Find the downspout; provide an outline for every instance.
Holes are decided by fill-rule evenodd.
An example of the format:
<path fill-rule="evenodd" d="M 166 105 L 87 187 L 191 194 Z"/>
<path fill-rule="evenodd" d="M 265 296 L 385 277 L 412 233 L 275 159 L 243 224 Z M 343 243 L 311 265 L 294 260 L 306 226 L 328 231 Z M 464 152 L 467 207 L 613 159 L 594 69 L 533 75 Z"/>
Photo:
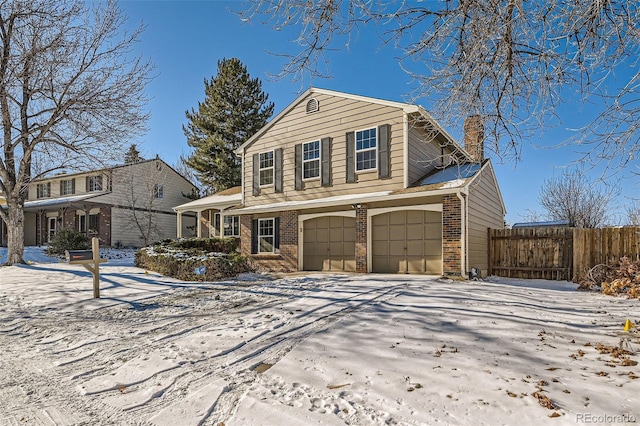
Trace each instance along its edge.
<path fill-rule="evenodd" d="M 408 114 L 405 110 L 403 113 L 403 166 L 404 170 L 403 175 L 403 188 L 409 188 L 409 163 L 408 159 L 409 133 L 409 129 Z"/>
<path fill-rule="evenodd" d="M 467 262 L 466 234 L 467 224 L 467 204 L 463 195 L 464 190 L 466 196 L 466 189 L 464 188 L 457 191 L 456 195 L 460 201 L 461 223 L 461 237 L 460 235 L 461 243 L 461 276 L 466 278 Z"/>

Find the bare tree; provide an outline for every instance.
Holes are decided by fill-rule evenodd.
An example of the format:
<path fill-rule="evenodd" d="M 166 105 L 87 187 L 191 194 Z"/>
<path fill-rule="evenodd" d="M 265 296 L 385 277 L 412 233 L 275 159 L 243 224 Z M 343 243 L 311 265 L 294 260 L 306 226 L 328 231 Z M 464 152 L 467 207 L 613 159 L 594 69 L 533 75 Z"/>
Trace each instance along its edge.
<path fill-rule="evenodd" d="M 631 205 L 626 207 L 627 219 L 627 224 L 635 226 L 640 226 L 640 201 L 634 200 Z"/>
<path fill-rule="evenodd" d="M 520 158 L 522 142 L 539 130 L 542 123 L 557 122 L 557 108 L 569 101 L 584 102 L 601 109 L 593 123 L 586 123 L 572 143 L 581 145 L 585 159 L 613 161 L 610 165 L 625 166 L 639 157 L 640 73 L 637 64 L 637 54 L 640 43 L 639 3 L 635 0 L 571 1 L 482 0 L 411 2 L 355 0 L 314 1 L 300 0 L 259 0 L 250 2 L 240 14 L 245 21 L 263 17 L 276 29 L 290 26 L 300 30 L 294 53 L 289 55 L 278 52 L 288 60 L 278 77 L 290 76 L 295 79 L 329 76 L 328 57 L 330 50 L 346 48 L 356 43 L 358 31 L 369 31 L 374 27 L 382 42 L 396 47 L 401 66 L 414 78 L 418 88 L 412 97 L 429 101 L 431 114 L 449 128 L 459 129 L 461 117 L 480 115 L 485 124 L 488 148 L 502 156 Z"/>
<path fill-rule="evenodd" d="M 560 177 L 545 180 L 538 198 L 539 203 L 546 211 L 549 220 L 567 220 L 572 227 L 587 228 L 594 228 L 605 225 L 610 216 L 610 206 L 618 191 L 618 188 L 603 188 L 596 182 L 589 180 L 581 170 L 565 171 Z"/>
<path fill-rule="evenodd" d="M 141 58 L 131 56 L 131 52 L 140 35 L 142 27 L 130 33 L 121 30 L 126 18 L 113 0 L 105 2 L 88 2 L 69 0 L 14 0 L 0 2 L 0 106 L 3 148 L 0 154 L 0 192 L 6 197 L 6 207 L 0 208 L 0 218 L 8 224 L 8 264 L 23 262 L 24 244 L 24 207 L 29 183 L 58 169 L 83 169 L 113 159 L 123 151 L 123 140 L 144 130 L 147 118 L 144 88 L 150 77 L 152 65 Z"/>
<path fill-rule="evenodd" d="M 167 180 L 167 171 L 158 161 L 148 160 L 140 162 L 132 163 L 127 166 L 115 169 L 113 177 L 113 184 L 119 198 L 118 203 L 121 207 L 122 223 L 123 229 L 130 235 L 138 239 L 146 246 L 158 239 L 161 233 L 158 217 L 160 209 L 164 196 L 164 184 Z"/>

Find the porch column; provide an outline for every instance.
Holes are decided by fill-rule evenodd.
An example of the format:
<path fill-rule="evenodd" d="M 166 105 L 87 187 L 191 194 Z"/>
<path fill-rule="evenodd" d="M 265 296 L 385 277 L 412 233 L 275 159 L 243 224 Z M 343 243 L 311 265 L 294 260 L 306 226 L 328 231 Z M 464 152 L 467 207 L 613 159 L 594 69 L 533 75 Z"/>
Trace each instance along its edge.
<path fill-rule="evenodd" d="M 183 212 L 179 211 L 177 213 L 177 238 L 182 238 L 182 213 Z"/>
<path fill-rule="evenodd" d="M 202 224 L 201 222 L 202 218 L 202 214 L 201 210 L 198 210 L 197 213 L 197 229 L 196 227 L 197 233 L 197 237 L 200 238 L 202 237 L 202 228 L 201 230 Z"/>

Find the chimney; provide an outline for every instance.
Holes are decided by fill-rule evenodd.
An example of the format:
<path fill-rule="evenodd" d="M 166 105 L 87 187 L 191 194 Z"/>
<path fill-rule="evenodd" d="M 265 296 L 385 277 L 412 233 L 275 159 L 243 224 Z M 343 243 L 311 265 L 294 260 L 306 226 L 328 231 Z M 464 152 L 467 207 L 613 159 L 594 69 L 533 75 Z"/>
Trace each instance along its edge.
<path fill-rule="evenodd" d="M 464 149 L 468 152 L 475 162 L 480 163 L 484 160 L 484 127 L 479 115 L 473 115 L 464 120 Z"/>

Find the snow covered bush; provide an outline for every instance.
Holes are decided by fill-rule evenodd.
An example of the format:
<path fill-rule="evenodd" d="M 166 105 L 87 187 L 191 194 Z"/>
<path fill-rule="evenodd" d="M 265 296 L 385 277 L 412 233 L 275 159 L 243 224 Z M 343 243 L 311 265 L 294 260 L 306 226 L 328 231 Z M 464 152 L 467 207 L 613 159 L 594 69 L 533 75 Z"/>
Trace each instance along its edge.
<path fill-rule="evenodd" d="M 598 265 L 594 267 L 587 273 L 586 278 L 581 281 L 579 287 L 580 290 L 601 290 L 604 294 L 611 295 L 627 295 L 631 298 L 640 298 L 640 260 L 633 260 L 627 257 L 623 257 L 610 265 Z"/>
<path fill-rule="evenodd" d="M 236 240 L 231 238 L 191 238 L 189 239 L 167 240 L 142 248 L 135 256 L 135 262 L 136 266 L 154 271 L 164 275 L 187 281 L 213 281 L 235 276 L 241 273 L 254 270 L 249 263 L 249 258 L 238 253 Z"/>
<path fill-rule="evenodd" d="M 45 253 L 50 256 L 57 256 L 64 255 L 66 250 L 84 250 L 89 249 L 90 245 L 89 240 L 83 233 L 68 229 L 60 229 L 52 236 Z"/>

